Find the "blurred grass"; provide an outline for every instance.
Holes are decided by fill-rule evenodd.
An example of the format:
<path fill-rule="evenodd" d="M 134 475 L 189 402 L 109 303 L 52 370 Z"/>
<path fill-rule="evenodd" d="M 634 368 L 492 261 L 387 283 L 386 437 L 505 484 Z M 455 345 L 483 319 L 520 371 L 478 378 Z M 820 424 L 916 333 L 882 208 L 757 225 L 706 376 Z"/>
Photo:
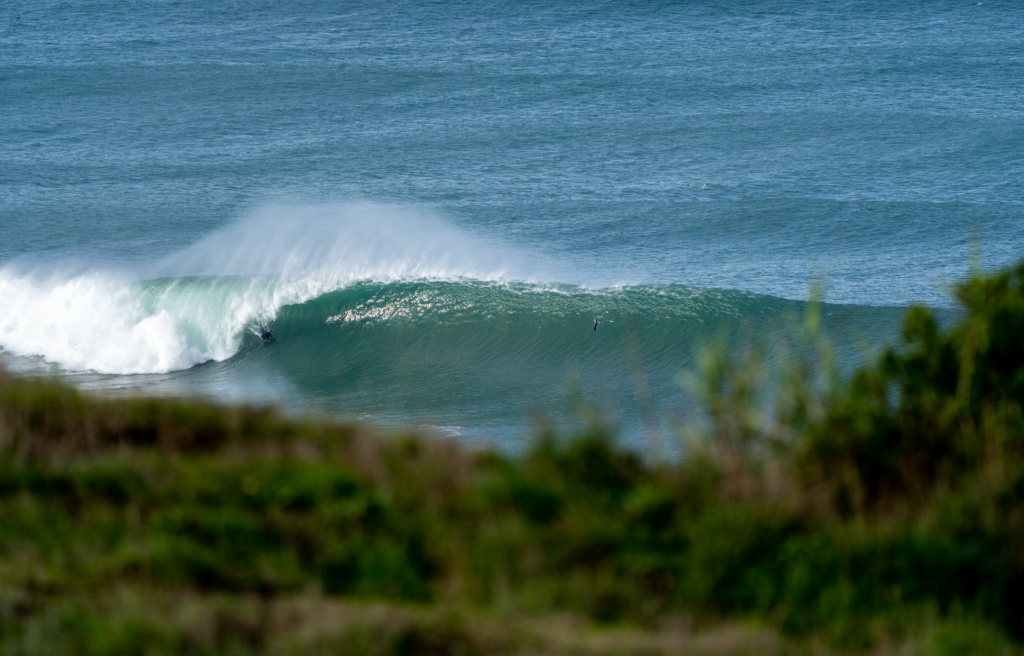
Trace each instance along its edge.
<path fill-rule="evenodd" d="M 787 653 L 1021 654 L 1024 626 L 1024 267 L 998 275 L 974 278 L 959 289 L 963 318 L 946 331 L 921 307 L 908 312 L 903 346 L 885 351 L 844 383 L 834 372 L 812 308 L 803 330 L 778 347 L 792 353 L 783 369 L 768 375 L 762 348 L 737 358 L 722 344 L 709 348 L 685 383 L 706 409 L 707 421 L 689 430 L 686 458 L 666 463 L 621 450 L 601 425 L 591 425 L 569 440 L 542 434 L 528 453 L 512 458 L 413 435 L 377 436 L 357 427 L 284 418 L 272 410 L 169 399 L 110 400 L 87 397 L 55 381 L 0 377 L 0 654 L 200 654 Z"/>

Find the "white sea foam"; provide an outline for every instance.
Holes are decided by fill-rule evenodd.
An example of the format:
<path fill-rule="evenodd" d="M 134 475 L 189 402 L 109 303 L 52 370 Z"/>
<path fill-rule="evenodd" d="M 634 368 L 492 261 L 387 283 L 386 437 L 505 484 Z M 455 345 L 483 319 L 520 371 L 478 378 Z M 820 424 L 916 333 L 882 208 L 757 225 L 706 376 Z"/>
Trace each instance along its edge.
<path fill-rule="evenodd" d="M 515 254 L 465 233 L 426 211 L 368 203 L 334 205 L 269 206 L 262 209 L 155 264 L 140 266 L 133 275 L 101 270 L 61 274 L 17 267 L 0 268 L 0 347 L 19 355 L 37 355 L 67 370 L 122 374 L 166 372 L 188 368 L 204 361 L 229 359 L 240 348 L 244 333 L 256 321 L 272 321 L 281 307 L 306 301 L 357 282 L 438 279 L 504 280 L 529 278 Z"/>
<path fill-rule="evenodd" d="M 129 373 L 162 372 L 186 368 L 210 359 L 211 355 L 188 342 L 172 314 L 164 310 L 147 311 L 133 283 L 115 275 L 92 272 L 69 277 L 57 276 L 43 278 L 9 269 L 0 270 L 0 344 L 8 351 L 21 355 L 39 355 L 69 370 L 92 370 L 103 373 Z"/>

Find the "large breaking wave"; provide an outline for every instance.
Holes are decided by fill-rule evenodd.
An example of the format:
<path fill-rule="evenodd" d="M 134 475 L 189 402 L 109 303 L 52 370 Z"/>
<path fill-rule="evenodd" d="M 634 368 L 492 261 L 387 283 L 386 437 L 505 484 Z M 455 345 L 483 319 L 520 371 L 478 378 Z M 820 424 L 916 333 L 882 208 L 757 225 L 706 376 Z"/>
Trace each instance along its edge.
<path fill-rule="evenodd" d="M 41 270 L 23 264 L 0 269 L 0 346 L 9 355 L 27 356 L 62 371 L 120 375 L 181 373 L 168 378 L 117 379 L 118 388 L 176 393 L 211 393 L 274 401 L 336 413 L 371 412 L 485 423 L 485 416 L 521 417 L 562 393 L 566 375 L 577 375 L 581 391 L 600 397 L 606 407 L 632 403 L 639 374 L 654 392 L 651 404 L 670 409 L 678 372 L 692 362 L 693 345 L 717 333 L 744 325 L 760 330 L 781 325 L 780 317 L 800 314 L 803 303 L 745 292 L 660 284 L 623 284 L 576 280 L 557 264 L 465 233 L 426 212 L 371 204 L 266 208 L 159 262 L 118 269 Z M 892 335 L 899 309 L 826 305 L 825 319 L 852 362 L 858 355 L 856 336 Z M 260 321 L 271 322 L 279 341 L 271 350 L 263 347 L 253 326 Z"/>
<path fill-rule="evenodd" d="M 497 280 L 517 278 L 515 254 L 460 232 L 431 214 L 408 208 L 357 203 L 327 206 L 268 207 L 159 262 L 118 269 L 63 270 L 50 264 L 43 268 L 21 264 L 0 269 L 0 347 L 16 355 L 37 355 L 65 369 L 121 374 L 165 372 L 184 369 L 209 360 L 224 360 L 236 353 L 253 321 L 272 321 L 282 307 L 298 304 L 364 281 L 434 280 Z"/>
<path fill-rule="evenodd" d="M 79 386 L 116 393 L 196 394 L 279 404 L 295 410 L 361 417 L 398 425 L 421 422 L 463 434 L 523 429 L 535 412 L 544 415 L 571 387 L 634 430 L 643 416 L 665 416 L 687 411 L 677 380 L 680 370 L 693 364 L 694 346 L 725 331 L 773 331 L 803 311 L 803 302 L 733 290 L 704 289 L 671 284 L 611 284 L 619 280 L 577 280 L 558 264 L 474 237 L 422 211 L 368 204 L 264 209 L 159 262 L 128 267 L 35 267 L 22 263 L 0 269 L 0 357 L 19 370 L 72 373 Z M 897 308 L 825 305 L 822 319 L 836 342 L 839 361 L 857 362 L 863 337 L 875 342 L 893 336 L 902 311 Z M 256 334 L 256 322 L 270 322 L 279 341 L 267 349 Z"/>

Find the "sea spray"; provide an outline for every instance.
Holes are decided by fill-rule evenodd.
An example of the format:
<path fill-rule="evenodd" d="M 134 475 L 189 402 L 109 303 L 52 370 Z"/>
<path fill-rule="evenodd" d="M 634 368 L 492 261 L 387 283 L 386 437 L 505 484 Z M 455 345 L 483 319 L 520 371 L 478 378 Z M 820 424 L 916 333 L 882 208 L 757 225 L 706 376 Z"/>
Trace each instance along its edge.
<path fill-rule="evenodd" d="M 149 277 L 197 275 L 277 275 L 286 293 L 307 299 L 360 280 L 389 281 L 422 279 L 533 280 L 554 280 L 572 282 L 559 275 L 559 268 L 535 254 L 526 255 L 511 245 L 472 233 L 423 208 L 406 205 L 390 205 L 366 201 L 328 204 L 278 204 L 262 207 L 158 263 L 149 272 Z"/>

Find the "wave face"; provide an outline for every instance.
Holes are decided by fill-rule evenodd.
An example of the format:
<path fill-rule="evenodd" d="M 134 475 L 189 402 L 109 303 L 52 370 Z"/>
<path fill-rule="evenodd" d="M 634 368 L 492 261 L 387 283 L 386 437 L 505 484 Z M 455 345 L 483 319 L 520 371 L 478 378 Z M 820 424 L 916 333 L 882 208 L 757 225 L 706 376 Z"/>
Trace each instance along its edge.
<path fill-rule="evenodd" d="M 467 280 L 363 283 L 282 309 L 274 325 L 281 341 L 272 350 L 284 375 L 317 397 L 327 390 L 346 390 L 363 399 L 352 408 L 386 410 L 387 403 L 374 402 L 374 394 L 421 414 L 455 405 L 485 414 L 503 406 L 516 406 L 521 419 L 565 398 L 567 377 L 579 377 L 578 384 L 613 410 L 622 404 L 624 397 L 632 397 L 635 372 L 627 348 L 634 337 L 640 342 L 644 372 L 662 393 L 676 388 L 673 378 L 687 362 L 695 341 L 737 321 L 765 319 L 797 304 L 742 293 L 692 289 L 678 286 L 637 287 L 603 290 Z M 265 352 L 250 339 L 252 352 Z M 597 330 L 592 329 L 595 318 L 601 320 Z"/>

